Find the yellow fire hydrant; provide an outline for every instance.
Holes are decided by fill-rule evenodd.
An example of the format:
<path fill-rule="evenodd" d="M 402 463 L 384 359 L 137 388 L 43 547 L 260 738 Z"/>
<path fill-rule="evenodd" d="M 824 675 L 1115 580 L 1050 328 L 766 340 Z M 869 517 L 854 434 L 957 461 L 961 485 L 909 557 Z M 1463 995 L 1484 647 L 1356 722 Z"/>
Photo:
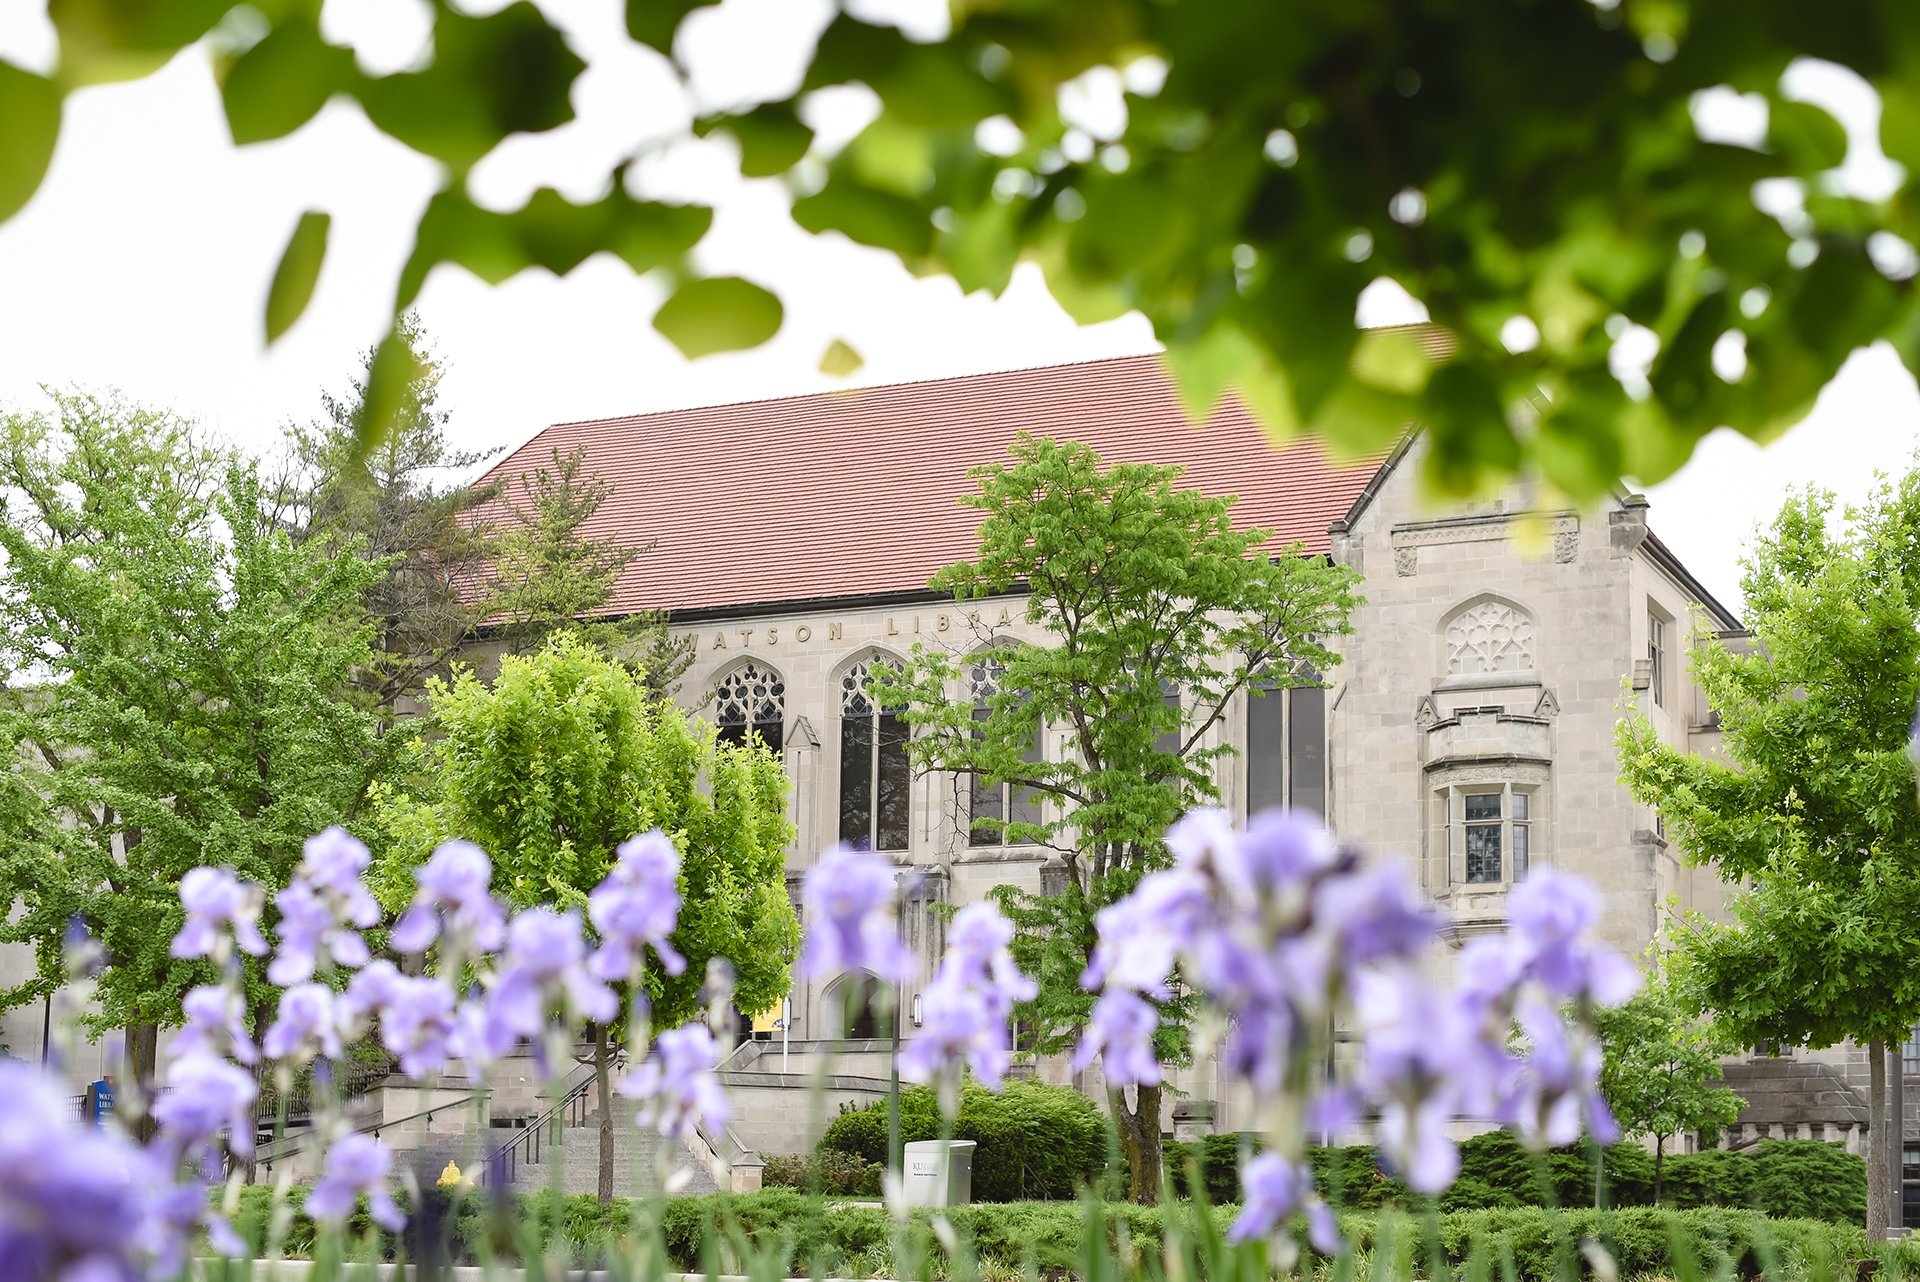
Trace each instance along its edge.
<path fill-rule="evenodd" d="M 459 1186 L 465 1182 L 459 1169 L 453 1160 L 449 1160 L 447 1165 L 436 1181 L 437 1187 L 445 1188 Z"/>

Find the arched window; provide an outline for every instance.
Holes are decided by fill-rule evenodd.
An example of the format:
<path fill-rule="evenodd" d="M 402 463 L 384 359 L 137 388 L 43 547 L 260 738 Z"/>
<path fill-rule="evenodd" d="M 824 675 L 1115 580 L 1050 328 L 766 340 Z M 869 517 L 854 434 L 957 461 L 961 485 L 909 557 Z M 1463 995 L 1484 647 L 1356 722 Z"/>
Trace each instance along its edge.
<path fill-rule="evenodd" d="M 831 997 L 838 996 L 840 1026 L 828 1029 L 828 1036 L 860 1040 L 869 1040 L 892 1036 L 899 1023 L 898 1001 L 889 1021 L 880 1012 L 881 981 L 873 975 L 862 972 L 849 975 L 836 988 L 826 1005 L 830 1020 L 835 1003 Z"/>
<path fill-rule="evenodd" d="M 990 846 L 1034 844 L 1031 837 L 1009 838 L 1001 825 L 1008 823 L 1039 824 L 1042 820 L 1040 796 L 1005 782 L 990 782 L 987 776 L 975 774 L 971 778 L 969 845 Z M 974 706 L 972 715 L 975 723 L 985 723 L 991 715 L 987 700 L 1002 689 L 1004 666 L 993 655 L 981 655 L 971 665 L 969 675 Z M 1039 724 L 1021 759 L 1029 763 L 1044 762 L 1044 724 Z M 977 825 L 981 819 L 999 821 L 990 826 Z M 977 742 L 985 736 L 978 729 L 973 733 Z"/>
<path fill-rule="evenodd" d="M 733 669 L 721 678 L 715 688 L 715 714 L 719 741 L 745 745 L 751 736 L 777 755 L 782 750 L 785 709 L 785 691 L 783 679 L 776 673 L 755 663 L 749 663 Z"/>
<path fill-rule="evenodd" d="M 1486 600 L 1470 606 L 1453 617 L 1446 627 L 1448 674 L 1473 674 L 1532 670 L 1536 667 L 1533 625 L 1530 617 L 1511 605 L 1498 600 Z"/>
<path fill-rule="evenodd" d="M 1278 678 L 1257 682 L 1248 697 L 1246 760 L 1248 815 L 1276 807 L 1291 807 L 1326 816 L 1326 690 L 1317 686 L 1290 687 Z"/>
<path fill-rule="evenodd" d="M 841 741 L 839 840 L 857 848 L 878 851 L 903 851 L 908 848 L 911 774 L 907 750 L 909 727 L 896 713 L 881 710 L 869 692 L 875 669 L 895 667 L 877 655 L 855 664 L 842 676 L 840 693 Z"/>

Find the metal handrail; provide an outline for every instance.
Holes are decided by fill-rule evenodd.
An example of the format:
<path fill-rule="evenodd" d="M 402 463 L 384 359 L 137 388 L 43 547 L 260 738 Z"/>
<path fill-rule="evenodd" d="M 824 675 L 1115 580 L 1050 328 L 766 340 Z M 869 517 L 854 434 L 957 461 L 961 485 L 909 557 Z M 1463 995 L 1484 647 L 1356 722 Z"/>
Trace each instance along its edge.
<path fill-rule="evenodd" d="M 434 1114 L 468 1104 L 490 1092 L 490 1088 L 483 1086 L 474 1089 L 465 1095 L 427 1109 L 396 1119 L 389 1120 L 382 1118 L 353 1125 L 347 1134 L 371 1133 L 377 1138 L 381 1130 L 390 1128 L 424 1117 L 430 1124 Z M 274 1162 L 283 1162 L 308 1150 L 309 1145 L 276 1153 L 262 1160 L 269 1170 Z"/>
<path fill-rule="evenodd" d="M 488 1154 L 476 1181 L 478 1185 L 510 1188 L 523 1158 L 529 1166 L 540 1164 L 546 1129 L 559 1120 L 563 1126 L 583 1123 L 587 1111 L 583 1102 L 598 1080 L 593 1065 L 586 1065 L 588 1075 L 570 1088 L 561 1099 L 546 1112 L 520 1129 L 519 1134 Z"/>

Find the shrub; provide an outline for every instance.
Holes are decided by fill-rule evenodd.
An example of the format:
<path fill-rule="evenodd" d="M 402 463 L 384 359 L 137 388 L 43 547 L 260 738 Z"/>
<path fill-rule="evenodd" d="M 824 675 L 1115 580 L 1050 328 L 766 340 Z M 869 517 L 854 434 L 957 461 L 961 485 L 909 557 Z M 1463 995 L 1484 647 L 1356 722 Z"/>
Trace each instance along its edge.
<path fill-rule="evenodd" d="M 963 1087 L 961 1108 L 952 1133 L 955 1139 L 976 1141 L 972 1173 L 973 1198 L 978 1202 L 1069 1199 L 1104 1170 L 1106 1148 L 1105 1123 L 1089 1099 L 1069 1088 L 1015 1080 L 997 1094 L 969 1080 Z M 827 1128 L 819 1147 L 856 1156 L 870 1164 L 887 1158 L 887 1107 L 882 1101 L 863 1108 L 844 1110 Z M 909 1088 L 900 1095 L 900 1126 L 903 1143 L 938 1139 L 941 1125 L 934 1093 L 929 1088 Z"/>
<path fill-rule="evenodd" d="M 1822 1220 L 1836 1224 L 1860 1224 L 1865 1220 L 1866 1176 L 1864 1160 L 1834 1143 L 1768 1140 L 1749 1150 L 1667 1155 L 1663 1170 L 1662 1205 L 1676 1209 L 1732 1208 L 1760 1210 L 1773 1217 Z M 1461 1143 L 1461 1175 L 1439 1201 L 1443 1211 L 1497 1210 L 1538 1206 L 1591 1207 L 1596 1192 L 1593 1147 L 1583 1144 L 1532 1155 L 1507 1131 L 1493 1131 Z M 1306 1151 L 1320 1194 L 1340 1210 L 1371 1211 L 1386 1206 L 1423 1207 L 1425 1202 L 1379 1165 L 1374 1151 L 1368 1147 L 1310 1148 Z M 1208 1199 L 1217 1203 L 1239 1200 L 1238 1172 L 1242 1149 L 1258 1151 L 1256 1136 L 1214 1135 L 1168 1154 L 1175 1192 L 1187 1196 L 1187 1161 L 1199 1163 Z M 1653 1158 L 1636 1144 L 1617 1144 L 1604 1150 L 1600 1173 L 1604 1205 L 1617 1208 L 1652 1206 Z"/>
<path fill-rule="evenodd" d="M 762 1173 L 763 1187 L 792 1188 L 806 1192 L 817 1175 L 821 1192 L 833 1196 L 880 1197 L 884 1164 L 876 1162 L 869 1163 L 856 1155 L 823 1148 L 816 1151 L 810 1159 L 799 1155 L 761 1154 L 765 1163 Z"/>

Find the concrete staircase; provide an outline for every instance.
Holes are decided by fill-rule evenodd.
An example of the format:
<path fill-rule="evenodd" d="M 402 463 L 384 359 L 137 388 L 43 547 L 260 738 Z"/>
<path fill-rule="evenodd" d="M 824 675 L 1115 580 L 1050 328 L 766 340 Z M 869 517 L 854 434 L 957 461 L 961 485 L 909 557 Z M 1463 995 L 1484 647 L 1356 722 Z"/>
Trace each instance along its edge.
<path fill-rule="evenodd" d="M 674 1168 L 687 1170 L 689 1177 L 675 1192 L 684 1196 L 715 1192 L 717 1187 L 707 1164 L 683 1142 L 665 1139 L 651 1128 L 641 1129 L 634 1124 L 635 1103 L 617 1098 L 614 1102 L 614 1194 L 619 1197 L 654 1195 L 655 1162 L 661 1145 L 671 1146 Z M 555 1158 L 562 1158 L 561 1187 L 568 1194 L 597 1193 L 599 1162 L 599 1116 L 597 1107 L 586 1114 L 581 1125 L 564 1127 L 558 1153 L 549 1138 L 540 1148 L 541 1162 L 528 1162 L 523 1149 L 509 1187 L 516 1192 L 536 1192 L 552 1187 Z M 463 1136 L 436 1137 L 411 1156 L 417 1173 L 431 1172 L 430 1183 L 451 1159 L 459 1164 L 464 1175 L 473 1176 L 486 1154 L 521 1133 L 499 1127 L 485 1131 L 481 1142 L 463 1145 Z M 640 1182 L 636 1193 L 636 1172 Z"/>

